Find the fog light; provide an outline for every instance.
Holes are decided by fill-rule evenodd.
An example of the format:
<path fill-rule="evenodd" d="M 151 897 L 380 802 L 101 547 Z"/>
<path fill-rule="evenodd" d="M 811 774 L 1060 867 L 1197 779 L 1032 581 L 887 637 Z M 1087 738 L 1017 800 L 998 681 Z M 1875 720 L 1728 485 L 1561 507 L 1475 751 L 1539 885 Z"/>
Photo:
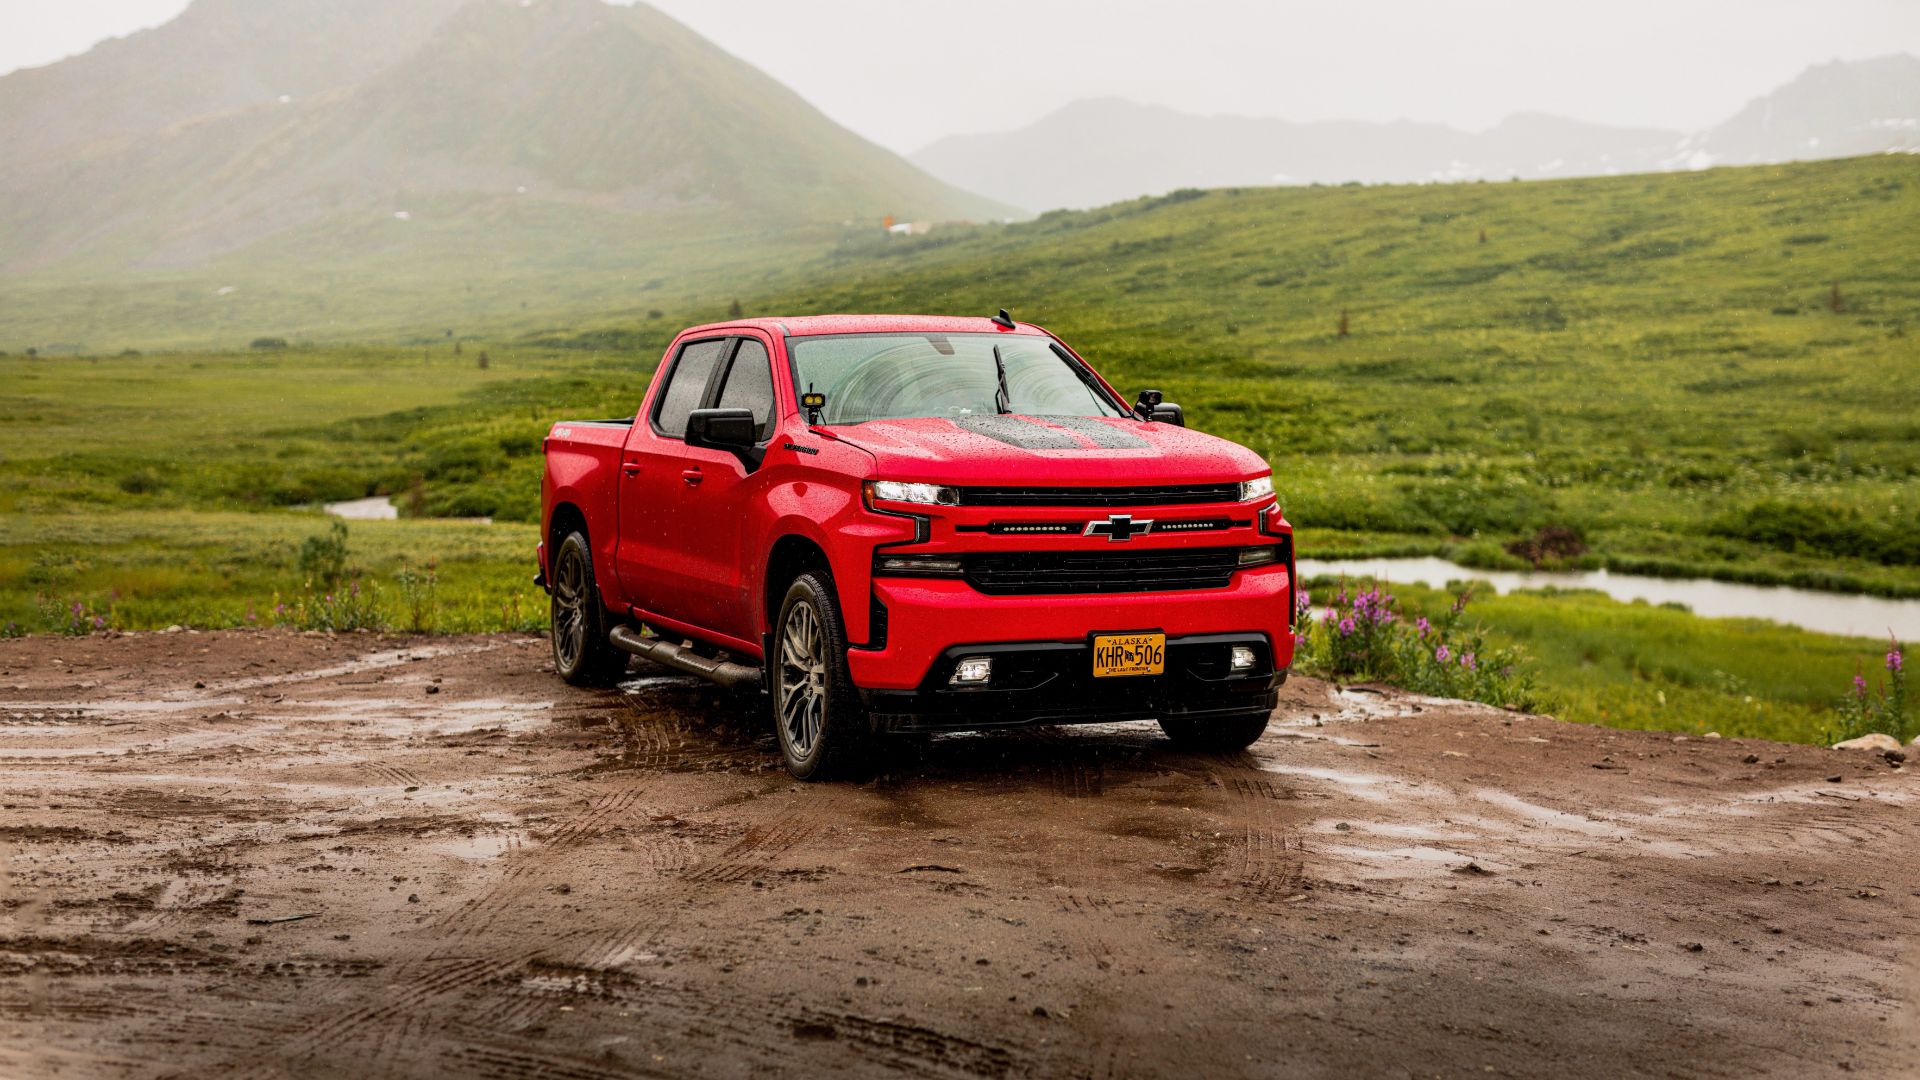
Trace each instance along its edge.
<path fill-rule="evenodd" d="M 1253 649 L 1243 646 L 1233 646 L 1230 653 L 1230 670 L 1234 672 L 1243 672 L 1252 670 L 1256 663 L 1256 655 Z"/>
<path fill-rule="evenodd" d="M 1238 554 L 1238 564 L 1243 567 L 1271 564 L 1279 560 L 1279 549 L 1275 546 L 1241 548 Z"/>
<path fill-rule="evenodd" d="M 959 661 L 950 680 L 951 685 L 978 685 L 987 683 L 991 675 L 992 660 L 988 657 L 967 657 Z"/>

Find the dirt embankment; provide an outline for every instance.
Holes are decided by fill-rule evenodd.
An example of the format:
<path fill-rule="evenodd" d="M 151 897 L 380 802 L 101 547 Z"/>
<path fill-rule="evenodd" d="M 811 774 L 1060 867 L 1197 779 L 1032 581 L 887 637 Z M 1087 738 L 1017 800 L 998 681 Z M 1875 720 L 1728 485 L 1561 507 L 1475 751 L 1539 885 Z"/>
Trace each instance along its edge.
<path fill-rule="evenodd" d="M 1621 732 L 1297 680 L 1262 743 L 1229 757 L 1177 754 L 1146 725 L 946 737 L 909 749 L 867 785 L 799 785 L 787 779 L 745 703 L 653 670 L 614 692 L 570 691 L 552 676 L 542 642 L 511 636 L 421 639 L 187 633 L 0 642 L 0 875 L 0 1077 L 613 1077 L 906 1072 L 958 1076 L 1586 1076 L 1919 1075 L 1920 764 L 1804 747 Z"/>

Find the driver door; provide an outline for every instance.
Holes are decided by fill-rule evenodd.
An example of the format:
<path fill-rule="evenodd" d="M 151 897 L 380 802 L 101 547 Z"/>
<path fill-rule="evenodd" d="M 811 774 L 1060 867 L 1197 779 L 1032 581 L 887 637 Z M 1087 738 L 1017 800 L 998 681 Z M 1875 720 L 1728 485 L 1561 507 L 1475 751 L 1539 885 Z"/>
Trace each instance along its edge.
<path fill-rule="evenodd" d="M 688 413 L 705 403 L 712 383 L 733 348 L 735 339 L 722 335 L 683 342 L 668 362 L 669 366 L 646 410 L 638 416 L 622 456 L 617 498 L 618 529 L 614 564 L 624 593 L 642 610 L 680 621 L 694 622 L 689 556 L 676 520 L 682 489 L 700 481 L 687 478 L 697 464 L 684 440 Z"/>

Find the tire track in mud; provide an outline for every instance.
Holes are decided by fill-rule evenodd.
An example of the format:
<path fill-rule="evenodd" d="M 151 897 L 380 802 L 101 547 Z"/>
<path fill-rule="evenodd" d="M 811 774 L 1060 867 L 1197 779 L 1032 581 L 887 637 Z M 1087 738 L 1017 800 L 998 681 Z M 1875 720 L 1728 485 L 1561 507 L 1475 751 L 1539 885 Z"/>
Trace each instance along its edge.
<path fill-rule="evenodd" d="M 1043 777 L 1053 793 L 1065 798 L 1095 798 L 1105 793 L 1106 769 L 1101 745 L 1092 737 L 1044 727 L 1011 731 L 1001 736 L 1011 742 L 1016 742 L 1035 752 L 1039 760 L 1020 769 L 1024 774 Z"/>
<path fill-rule="evenodd" d="M 624 963 L 647 936 L 659 933 L 698 901 L 704 890 L 740 884 L 768 870 L 815 835 L 815 826 L 792 812 L 772 821 L 748 824 L 745 834 L 705 861 L 690 857 L 694 845 L 666 822 L 678 821 L 649 809 L 642 801 L 647 789 L 644 776 L 635 776 L 593 797 L 540 841 L 508 850 L 508 864 L 495 882 L 423 931 L 424 939 L 393 967 L 393 978 L 346 995 L 337 1006 L 297 1029 L 279 1048 L 229 1063 L 222 1075 L 240 1078 L 274 1061 L 353 1060 L 374 1064 L 406 1051 L 408 1026 L 426 1022 L 443 1029 L 446 1011 L 481 988 L 562 956 L 581 959 L 590 970 Z M 541 932 L 515 927 L 519 947 L 497 952 L 489 943 L 524 902 L 578 872 L 577 855 L 624 824 L 646 825 L 640 859 L 661 869 L 657 888 L 621 902 L 623 923 L 613 928 Z M 592 1068 L 563 1058 L 529 1057 L 484 1047 L 481 1060 L 519 1060 L 536 1075 L 570 1075 L 565 1069 Z M 526 1016 L 509 1001 L 478 1010 L 494 1027 L 525 1023 Z M 825 801 L 815 804 L 824 811 L 852 797 L 843 791 L 816 789 Z"/>
<path fill-rule="evenodd" d="M 1095 969 L 1105 971 L 1114 968 L 1121 960 L 1111 941 L 1113 935 L 1103 933 L 1117 915 L 1113 903 L 1104 897 L 1082 892 L 1067 892 L 1059 898 L 1057 910 L 1066 917 L 1064 926 L 1068 959 L 1091 963 Z"/>
<path fill-rule="evenodd" d="M 618 763 L 621 767 L 670 771 L 689 771 L 740 762 L 744 757 L 759 757 L 763 749 L 741 743 L 738 732 L 716 729 L 712 724 L 684 723 L 678 718 L 683 711 L 679 702 L 664 699 L 691 692 L 688 687 L 701 685 L 695 679 L 679 676 L 643 676 L 622 685 L 620 703 L 625 707 L 614 715 L 612 722 L 623 738 Z"/>
<path fill-rule="evenodd" d="M 1294 795 L 1259 767 L 1257 759 L 1245 751 L 1212 757 L 1209 772 L 1228 799 L 1228 814 L 1239 821 L 1240 828 L 1230 846 L 1230 852 L 1220 868 L 1226 872 L 1232 884 L 1243 886 L 1262 899 L 1282 899 L 1295 894 L 1305 883 L 1307 850 L 1301 833 L 1288 822 L 1285 805 Z"/>
<path fill-rule="evenodd" d="M 423 645 L 365 654 L 337 664 L 282 673 L 217 680 L 183 693 L 177 692 L 167 695 L 173 699 L 216 696 L 240 691 L 257 690 L 294 683 L 316 681 L 443 658 L 465 656 L 492 651 L 518 644 L 514 641 L 495 639 L 436 645 Z"/>
<path fill-rule="evenodd" d="M 380 762 L 359 762 L 358 767 L 385 782 L 383 786 L 391 786 L 409 788 L 424 786 L 424 782 L 418 775 L 403 767 Z"/>
<path fill-rule="evenodd" d="M 562 1007 L 611 1009 L 640 1014 L 655 1025 L 674 1025 L 680 1034 L 707 1041 L 736 1060 L 744 1051 L 755 1070 L 791 1068 L 793 1039 L 829 1041 L 860 1059 L 914 1075 L 1001 1078 L 1014 1074 L 1027 1056 L 1023 1050 L 975 1040 L 902 1019 L 795 1004 L 788 995 L 720 994 L 693 984 L 640 977 L 626 972 L 588 966 L 533 964 L 513 984 L 498 989 L 502 997 L 519 1003 L 502 1017 L 489 1016 L 461 1023 L 479 1041 L 500 1036 L 497 1021 L 509 1016 L 524 1024 L 547 1009 Z M 477 1059 L 509 1067 L 551 1067 L 553 1058 L 491 1049 Z M 567 1060 L 559 1067 L 586 1069 L 585 1076 L 601 1076 L 596 1066 Z M 521 1074 L 488 1072 L 479 1075 L 508 1077 Z M 612 1075 L 632 1075 L 625 1069 Z"/>
<path fill-rule="evenodd" d="M 688 883 L 735 883 L 748 880 L 753 875 L 768 868 L 782 855 L 803 843 L 815 833 L 815 826 L 804 821 L 786 820 L 763 826 L 750 826 L 745 834 L 716 858 L 697 867 L 683 876 Z"/>
<path fill-rule="evenodd" d="M 377 978 L 315 976 L 293 1002 L 262 1002 L 240 1023 L 231 1023 L 233 1004 L 213 1001 L 183 1026 L 202 1047 L 192 1057 L 228 1060 L 215 1069 L 190 1068 L 194 1076 L 296 1075 L 314 1065 L 373 1072 L 440 1071 L 450 1061 L 475 1075 L 594 1079 L 649 1071 L 629 1061 L 616 1069 L 560 1051 L 529 1052 L 524 1045 L 501 1045 L 500 1031 L 531 1023 L 560 998 L 544 991 L 510 995 L 498 1006 L 482 991 L 550 969 L 556 958 L 583 961 L 587 970 L 616 969 L 713 889 L 743 888 L 823 841 L 815 815 L 837 821 L 874 796 L 844 787 L 791 787 L 798 797 L 765 798 L 791 785 L 771 777 L 739 803 L 728 799 L 733 837 L 714 840 L 711 828 L 691 830 L 647 802 L 661 772 L 703 769 L 738 758 L 741 749 L 651 717 L 644 730 L 652 732 L 637 759 L 649 767 L 644 773 L 551 773 L 533 777 L 528 795 L 540 806 L 569 805 L 522 846 L 508 848 L 495 879 L 444 917 L 404 935 Z M 833 1032 L 833 1045 L 860 1059 L 926 1075 L 1005 1076 L 1014 1057 L 1010 1051 L 897 1019 L 795 1006 L 722 992 L 703 998 L 682 987 L 671 990 L 671 1006 L 694 1038 L 714 1027 L 715 1016 L 744 1015 L 706 1040 L 722 1053 L 744 1052 L 769 1066 L 790 1065 L 793 1042 Z M 582 856 L 597 860 L 611 842 L 631 846 L 613 858 L 657 880 L 625 902 L 615 923 L 583 929 L 514 923 L 532 912 L 525 903 L 578 873 Z M 384 785 L 409 786 L 420 778 L 400 765 L 353 761 L 360 775 Z M 454 1016 L 484 1021 L 457 1041 L 443 1038 Z M 670 1008 L 660 998 L 631 1001 L 656 1013 Z M 1098 789 L 1099 771 L 1093 780 L 1059 784 L 1063 788 Z M 515 943 L 497 951 L 495 939 Z"/>

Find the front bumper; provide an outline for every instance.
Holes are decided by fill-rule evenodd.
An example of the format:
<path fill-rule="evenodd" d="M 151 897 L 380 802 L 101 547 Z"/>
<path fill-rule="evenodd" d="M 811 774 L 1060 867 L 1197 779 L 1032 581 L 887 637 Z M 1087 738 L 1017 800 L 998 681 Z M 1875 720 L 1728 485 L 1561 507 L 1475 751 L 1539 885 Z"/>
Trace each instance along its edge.
<path fill-rule="evenodd" d="M 895 577 L 872 578 L 873 619 L 881 626 L 876 647 L 855 647 L 847 654 L 853 683 L 868 690 L 914 690 L 933 674 L 936 663 L 952 646 L 1003 643 L 1052 643 L 1085 646 L 1090 634 L 1159 631 L 1173 639 L 1216 634 L 1252 634 L 1267 642 L 1275 669 L 1286 669 L 1293 660 L 1294 641 L 1290 626 L 1291 582 L 1287 565 L 1270 565 L 1238 571 L 1229 587 L 1148 593 L 986 596 L 959 579 Z"/>
<path fill-rule="evenodd" d="M 1108 678 L 1092 677 L 1091 642 L 1023 642 L 959 645 L 944 650 L 918 685 L 910 689 L 861 689 L 861 695 L 877 730 L 897 732 L 976 729 L 1037 724 L 1059 724 L 1228 715 L 1273 709 L 1288 672 L 1274 663 L 1274 651 L 1266 634 L 1241 632 L 1168 637 L 1163 675 Z M 993 685 L 986 687 L 956 687 L 948 681 L 961 658 L 983 656 L 993 658 Z M 1234 645 L 1252 647 L 1257 660 L 1252 670 L 1235 675 L 1228 668 L 1229 651 Z"/>

